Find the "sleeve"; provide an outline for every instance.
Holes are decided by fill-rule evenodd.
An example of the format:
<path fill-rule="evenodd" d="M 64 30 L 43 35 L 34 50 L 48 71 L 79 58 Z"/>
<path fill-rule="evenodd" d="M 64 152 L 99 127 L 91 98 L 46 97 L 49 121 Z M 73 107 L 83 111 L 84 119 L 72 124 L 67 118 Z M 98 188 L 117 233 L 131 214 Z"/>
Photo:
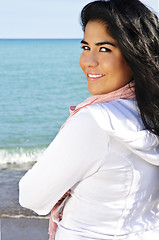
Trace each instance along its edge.
<path fill-rule="evenodd" d="M 96 172 L 99 168 L 102 160 L 107 151 L 108 145 L 108 137 L 105 131 L 101 129 L 87 108 L 84 108 L 74 115 L 61 131 L 58 134 L 36 163 L 22 178 L 19 183 L 19 202 L 21 206 L 31 209 L 40 215 L 45 215 L 49 213 L 53 207 L 62 196 L 78 182 L 91 175 Z"/>

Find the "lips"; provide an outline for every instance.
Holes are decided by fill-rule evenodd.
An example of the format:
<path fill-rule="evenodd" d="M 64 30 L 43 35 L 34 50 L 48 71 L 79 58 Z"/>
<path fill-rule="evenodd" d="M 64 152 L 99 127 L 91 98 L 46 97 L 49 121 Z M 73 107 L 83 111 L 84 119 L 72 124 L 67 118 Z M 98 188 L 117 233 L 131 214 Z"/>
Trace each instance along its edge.
<path fill-rule="evenodd" d="M 95 74 L 87 73 L 87 78 L 90 79 L 95 80 L 103 77 L 104 76 L 106 75 L 102 74 Z"/>

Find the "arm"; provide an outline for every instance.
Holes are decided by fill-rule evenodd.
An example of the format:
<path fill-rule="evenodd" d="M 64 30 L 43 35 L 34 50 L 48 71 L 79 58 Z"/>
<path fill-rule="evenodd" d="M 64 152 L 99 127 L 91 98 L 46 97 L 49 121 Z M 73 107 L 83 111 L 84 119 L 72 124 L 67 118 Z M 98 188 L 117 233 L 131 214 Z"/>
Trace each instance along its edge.
<path fill-rule="evenodd" d="M 33 210 L 40 215 L 47 215 L 57 202 L 73 185 L 97 171 L 100 166 L 102 158 L 107 150 L 108 138 L 105 132 L 99 127 L 87 108 L 85 108 L 75 115 L 71 119 L 59 133 L 32 169 L 28 171 L 20 181 L 19 188 L 20 195 L 19 200 L 22 206 Z"/>

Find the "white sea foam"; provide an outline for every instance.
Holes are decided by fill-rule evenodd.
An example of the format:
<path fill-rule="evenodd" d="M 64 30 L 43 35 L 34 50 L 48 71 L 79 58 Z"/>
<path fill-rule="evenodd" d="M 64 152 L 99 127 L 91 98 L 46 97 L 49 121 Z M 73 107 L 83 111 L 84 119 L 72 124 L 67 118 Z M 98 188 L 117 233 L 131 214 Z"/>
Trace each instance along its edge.
<path fill-rule="evenodd" d="M 46 219 L 47 220 L 51 217 L 47 216 L 31 216 L 21 215 L 23 214 L 19 215 L 13 215 L 4 214 L 0 215 L 1 218 L 8 218 L 17 219 L 21 218 L 30 219 L 44 219 L 45 220 Z"/>
<path fill-rule="evenodd" d="M 20 148 L 21 149 L 12 150 L 14 149 L 5 150 L 7 149 L 0 149 L 0 164 L 20 164 L 32 162 L 36 162 L 41 155 L 45 149 L 36 149 L 28 150 Z"/>

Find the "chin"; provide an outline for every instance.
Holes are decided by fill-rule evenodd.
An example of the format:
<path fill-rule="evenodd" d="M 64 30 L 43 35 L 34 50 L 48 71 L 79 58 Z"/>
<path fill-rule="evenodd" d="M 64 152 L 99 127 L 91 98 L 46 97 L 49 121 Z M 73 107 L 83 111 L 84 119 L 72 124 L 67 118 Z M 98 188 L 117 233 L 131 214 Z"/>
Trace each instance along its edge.
<path fill-rule="evenodd" d="M 94 89 L 92 89 L 88 88 L 89 93 L 92 95 L 99 95 L 101 93 L 97 93 L 99 92 Z"/>
<path fill-rule="evenodd" d="M 105 93 L 100 92 L 102 91 L 90 90 L 88 88 L 89 93 L 92 95 L 100 95 Z"/>
<path fill-rule="evenodd" d="M 109 91 L 104 91 L 96 88 L 88 87 L 88 90 L 91 95 L 100 95 L 109 93 Z"/>

